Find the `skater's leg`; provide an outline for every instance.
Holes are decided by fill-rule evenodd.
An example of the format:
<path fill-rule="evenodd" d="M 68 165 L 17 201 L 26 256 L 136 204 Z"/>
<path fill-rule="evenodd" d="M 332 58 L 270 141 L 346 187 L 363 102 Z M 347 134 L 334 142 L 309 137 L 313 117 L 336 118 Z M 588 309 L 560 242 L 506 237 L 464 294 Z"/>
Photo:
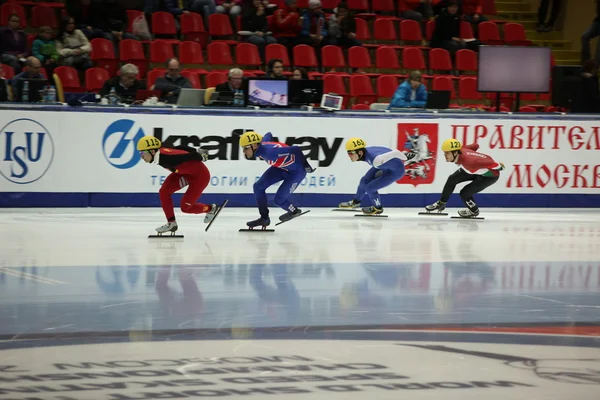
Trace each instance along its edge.
<path fill-rule="evenodd" d="M 460 193 L 461 198 L 465 203 L 470 210 L 474 213 L 478 213 L 478 207 L 474 201 L 473 195 L 482 191 L 488 187 L 492 185 L 498 181 L 499 177 L 487 177 L 479 176 L 474 180 L 463 188 Z"/>
<path fill-rule="evenodd" d="M 274 198 L 274 204 L 284 210 L 292 213 L 296 211 L 296 207 L 291 203 L 288 200 L 295 190 L 305 177 L 307 172 L 302 171 L 296 174 L 289 174 L 289 176 L 285 177 Z"/>
<path fill-rule="evenodd" d="M 179 190 L 187 184 L 187 182 L 184 177 L 180 175 L 175 173 L 171 173 L 165 180 L 162 185 L 159 191 L 159 196 L 162 208 L 167 219 L 167 221 L 171 222 L 175 221 L 174 208 L 172 198 L 172 194 Z"/>
<path fill-rule="evenodd" d="M 361 179 L 356 193 L 354 197 L 355 202 L 361 203 L 360 202 L 367 192 L 366 193 L 366 188 L 369 183 L 374 180 L 376 175 L 379 170 L 375 168 L 370 168 L 367 172 Z"/>
<path fill-rule="evenodd" d="M 181 201 L 181 209 L 183 213 L 197 214 L 209 212 L 211 210 L 212 206 L 197 201 L 200 197 L 210 181 L 210 174 L 206 166 L 202 162 L 198 162 L 195 166 L 195 170 L 193 175 L 186 175 L 189 186 Z"/>
<path fill-rule="evenodd" d="M 284 173 L 288 173 L 287 172 L 275 167 L 269 167 L 257 182 L 255 182 L 253 188 L 260 214 L 262 218 L 269 218 L 269 211 L 267 203 L 266 189 L 276 183 L 284 179 Z"/>
<path fill-rule="evenodd" d="M 402 169 L 397 171 L 385 170 L 379 170 L 382 172 L 379 176 L 372 180 L 366 185 L 365 190 L 371 201 L 373 206 L 377 208 L 381 208 L 382 206 L 381 199 L 378 190 L 388 186 L 392 184 L 403 177 L 405 172 L 403 167 Z"/>
<path fill-rule="evenodd" d="M 468 174 L 463 170 L 459 168 L 456 172 L 449 176 L 445 185 L 441 196 L 440 201 L 444 203 L 447 203 L 451 195 L 454 191 L 457 184 L 467 181 L 474 180 L 476 176 Z"/>

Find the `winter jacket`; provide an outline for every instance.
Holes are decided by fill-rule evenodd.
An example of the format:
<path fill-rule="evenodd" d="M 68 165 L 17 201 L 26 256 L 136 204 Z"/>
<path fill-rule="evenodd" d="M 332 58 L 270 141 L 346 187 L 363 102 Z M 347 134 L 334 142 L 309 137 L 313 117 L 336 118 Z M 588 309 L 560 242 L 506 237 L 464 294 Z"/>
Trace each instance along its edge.
<path fill-rule="evenodd" d="M 399 86 L 394 94 L 392 99 L 387 109 L 394 108 L 398 108 L 425 107 L 427 101 L 428 93 L 425 85 L 421 84 L 417 90 L 416 88 L 415 99 L 411 101 L 412 92 L 413 90 L 409 81 L 407 79 Z"/>
<path fill-rule="evenodd" d="M 51 59 L 58 62 L 59 56 L 59 52 L 58 54 L 56 43 L 54 40 L 50 40 L 46 41 L 38 37 L 33 43 L 32 48 L 32 55 L 39 59 L 43 64 L 47 59 Z"/>

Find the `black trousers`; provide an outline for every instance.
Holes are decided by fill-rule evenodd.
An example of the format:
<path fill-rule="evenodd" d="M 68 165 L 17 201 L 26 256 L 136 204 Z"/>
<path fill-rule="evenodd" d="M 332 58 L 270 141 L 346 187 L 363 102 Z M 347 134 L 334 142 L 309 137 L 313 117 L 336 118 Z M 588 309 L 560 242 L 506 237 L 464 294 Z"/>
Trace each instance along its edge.
<path fill-rule="evenodd" d="M 546 24 L 552 27 L 555 23 L 558 17 L 561 10 L 561 0 L 541 0 L 538 9 L 538 23 L 541 25 Z M 552 9 L 550 14 L 550 18 L 546 21 L 548 10 L 550 6 L 550 2 L 552 2 Z"/>
<path fill-rule="evenodd" d="M 461 198 L 472 211 L 478 210 L 473 198 L 473 195 L 482 191 L 498 181 L 499 177 L 487 177 L 479 175 L 474 175 L 466 173 L 463 169 L 456 170 L 456 172 L 449 176 L 442 193 L 441 200 L 443 202 L 447 202 L 453 192 L 454 192 L 456 185 L 463 182 L 472 181 L 472 182 L 461 189 L 460 194 Z"/>

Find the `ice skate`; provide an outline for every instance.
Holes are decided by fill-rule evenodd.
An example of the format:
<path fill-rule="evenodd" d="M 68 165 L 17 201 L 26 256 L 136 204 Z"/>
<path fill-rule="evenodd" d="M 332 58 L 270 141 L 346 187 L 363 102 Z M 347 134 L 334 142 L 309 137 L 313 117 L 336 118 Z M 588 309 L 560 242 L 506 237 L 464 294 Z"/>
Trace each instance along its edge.
<path fill-rule="evenodd" d="M 367 215 L 378 215 L 383 213 L 383 207 L 378 207 L 370 206 L 368 207 L 364 207 L 362 208 L 362 212 Z"/>
<path fill-rule="evenodd" d="M 437 212 L 442 212 L 446 207 L 445 208 L 446 203 L 441 201 L 436 201 L 436 202 L 430 205 L 425 206 L 425 208 L 428 212 L 439 211 Z"/>
<path fill-rule="evenodd" d="M 290 220 L 299 216 L 302 214 L 302 210 L 298 208 L 297 208 L 292 212 L 288 212 L 280 216 L 279 219 L 280 221 L 285 222 L 290 221 Z"/>
<path fill-rule="evenodd" d="M 256 228 L 254 227 L 262 226 L 263 229 L 270 225 L 270 219 L 261 217 L 257 219 L 252 221 L 247 222 L 246 225 L 251 229 Z"/>
<path fill-rule="evenodd" d="M 465 218 L 473 218 L 478 216 L 479 214 L 479 210 L 471 211 L 473 210 L 466 208 L 468 209 L 459 210 L 458 213 L 460 217 Z"/>
<path fill-rule="evenodd" d="M 359 207 L 360 207 L 360 202 L 356 202 L 355 200 L 350 200 L 352 201 L 344 202 L 340 203 L 338 206 L 339 208 L 346 209 L 355 209 Z"/>
<path fill-rule="evenodd" d="M 163 234 L 169 232 L 175 233 L 178 229 L 178 227 L 177 222 L 173 221 L 172 222 L 168 222 L 165 224 L 155 229 L 158 234 Z"/>
<path fill-rule="evenodd" d="M 212 221 L 219 210 L 220 208 L 221 207 L 216 204 L 211 204 L 211 210 L 208 212 L 206 214 L 204 218 L 204 223 L 209 223 Z"/>

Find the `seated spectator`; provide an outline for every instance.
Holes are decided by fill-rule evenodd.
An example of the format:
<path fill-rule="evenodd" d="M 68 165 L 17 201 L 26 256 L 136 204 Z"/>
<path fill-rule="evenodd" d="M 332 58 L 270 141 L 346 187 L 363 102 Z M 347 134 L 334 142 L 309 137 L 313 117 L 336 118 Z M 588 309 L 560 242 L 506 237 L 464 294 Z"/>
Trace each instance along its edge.
<path fill-rule="evenodd" d="M 27 36 L 24 31 L 20 29 L 20 17 L 16 14 L 9 15 L 8 26 L 0 28 L 0 59 L 1 63 L 6 64 L 12 67 L 16 73 L 21 72 L 21 65 L 20 60 L 24 59 L 28 54 L 27 47 Z"/>
<path fill-rule="evenodd" d="M 305 10 L 300 19 L 302 29 L 301 30 L 300 36 L 305 39 L 309 38 L 312 45 L 316 47 L 321 47 L 323 38 L 328 34 L 325 15 L 322 9 L 322 5 L 320 0 L 309 0 L 309 6 L 307 10 Z M 321 51 L 317 51 L 317 57 Z"/>
<path fill-rule="evenodd" d="M 9 101 L 9 95 L 7 82 L 5 78 L 5 73 L 3 69 L 1 63 L 0 65 L 0 102 L 4 102 Z"/>
<path fill-rule="evenodd" d="M 116 93 L 121 99 L 121 103 L 131 103 L 135 101 L 137 90 L 146 90 L 146 86 L 144 82 L 137 79 L 137 75 L 139 74 L 139 70 L 137 66 L 133 64 L 125 64 L 120 69 L 120 75 L 113 77 L 106 81 L 98 93 L 103 97 L 108 95 L 114 87 Z"/>
<path fill-rule="evenodd" d="M 241 0 L 216 0 L 216 13 L 227 14 L 233 18 L 235 18 L 242 13 L 242 8 L 240 5 Z"/>
<path fill-rule="evenodd" d="M 11 83 L 14 101 L 21 102 L 21 94 L 19 88 L 18 81 L 21 79 L 45 79 L 43 75 L 39 72 L 42 66 L 40 61 L 35 57 L 31 56 L 26 58 L 24 70 L 20 73 L 14 76 Z"/>
<path fill-rule="evenodd" d="M 451 55 L 454 55 L 457 51 L 466 47 L 466 43 L 460 37 L 460 20 L 458 12 L 458 6 L 456 0 L 449 0 L 447 8 L 441 10 L 439 15 L 435 18 L 435 28 L 432 35 L 430 43 L 430 48 L 443 48 L 449 51 Z"/>
<path fill-rule="evenodd" d="M 278 43 L 287 47 L 289 53 L 291 54 L 293 47 L 299 44 L 307 44 L 312 45 L 312 40 L 307 36 L 303 38 L 299 36 L 301 31 L 299 11 L 297 7 L 297 0 L 286 0 L 285 4 L 286 6 L 275 11 L 271 27 L 273 31 L 273 37 L 275 37 Z"/>
<path fill-rule="evenodd" d="M 308 80 L 309 78 L 308 73 L 306 69 L 302 67 L 297 67 L 292 71 L 292 75 L 290 79 L 295 80 Z"/>
<path fill-rule="evenodd" d="M 97 38 L 107 38 L 104 31 L 96 25 L 97 18 L 102 12 L 102 5 L 101 1 L 87 0 L 71 0 L 66 2 L 65 6 L 68 16 L 74 18 L 74 20 L 78 22 L 76 28 L 81 30 L 86 36 L 90 40 Z"/>
<path fill-rule="evenodd" d="M 266 77 L 272 79 L 286 79 L 283 73 L 284 69 L 283 62 L 283 60 L 279 59 L 271 59 L 270 61 L 269 59 L 267 66 Z"/>
<path fill-rule="evenodd" d="M 596 37 L 600 36 L 600 0 L 596 0 L 596 15 L 594 19 L 585 32 L 581 35 L 581 60 L 582 64 L 592 57 L 590 47 L 590 41 Z M 596 40 L 596 47 L 595 60 L 600 64 L 600 40 Z"/>
<path fill-rule="evenodd" d="M 342 2 L 338 4 L 337 8 L 334 10 L 335 14 L 330 17 L 328 23 L 328 33 L 324 40 L 324 45 L 334 45 L 344 47 L 362 46 L 362 43 L 356 39 L 356 28 L 355 17 L 350 14 L 347 3 Z"/>
<path fill-rule="evenodd" d="M 172 58 L 167 61 L 167 71 L 164 77 L 160 77 L 156 79 L 155 83 L 151 89 L 154 90 L 159 90 L 162 92 L 161 101 L 171 104 L 176 103 L 180 92 L 181 88 L 192 88 L 191 82 L 185 77 L 180 74 L 181 70 L 181 64 L 177 58 Z"/>
<path fill-rule="evenodd" d="M 462 10 L 461 10 L 464 20 L 471 23 L 473 26 L 473 30 L 476 37 L 478 37 L 478 24 L 488 20 L 482 13 L 482 0 L 462 0 Z"/>
<path fill-rule="evenodd" d="M 235 92 L 238 90 L 242 90 L 243 76 L 243 71 L 238 68 L 231 68 L 228 73 L 228 78 L 227 82 L 216 85 L 215 92 Z"/>
<path fill-rule="evenodd" d="M 193 12 L 203 15 L 206 27 L 208 28 L 208 19 L 210 15 L 217 12 L 215 0 L 188 0 L 188 9 Z M 173 1 L 176 3 L 178 1 Z"/>
<path fill-rule="evenodd" d="M 398 10 L 401 17 L 405 19 L 409 19 L 421 22 L 424 18 L 425 19 L 429 18 L 433 16 L 433 8 L 440 0 L 398 0 Z"/>
<path fill-rule="evenodd" d="M 424 108 L 426 104 L 428 95 L 426 86 L 421 82 L 422 78 L 420 71 L 413 71 L 405 81 L 397 88 L 387 109 L 394 108 Z"/>
<path fill-rule="evenodd" d="M 261 58 L 264 62 L 264 56 L 265 46 L 276 42 L 276 39 L 271 36 L 268 32 L 269 29 L 266 17 L 266 9 L 261 0 L 254 0 L 251 6 L 249 6 L 244 10 L 244 14 L 242 20 L 242 30 L 245 31 L 252 32 L 250 36 L 245 36 L 245 40 L 250 43 L 254 44 L 258 47 Z"/>
<path fill-rule="evenodd" d="M 75 28 L 75 21 L 71 16 L 62 21 L 61 27 L 56 42 L 57 50 L 60 56 L 59 64 L 74 67 L 82 71 L 87 69 L 92 66 L 90 59 L 91 49 L 90 43 L 81 30 Z"/>
<path fill-rule="evenodd" d="M 40 61 L 46 72 L 46 76 L 51 77 L 53 76 L 54 69 L 58 66 L 59 55 L 57 49 L 56 44 L 52 36 L 52 29 L 48 26 L 43 26 L 39 28 L 39 33 L 32 46 L 32 55 Z"/>
<path fill-rule="evenodd" d="M 97 26 L 104 31 L 104 37 L 113 42 L 116 56 L 119 53 L 119 42 L 125 39 L 141 39 L 134 36 L 132 33 L 126 32 L 129 25 L 126 9 L 121 6 L 117 0 L 103 0 L 102 6 L 102 10 L 97 13 L 95 19 Z"/>

